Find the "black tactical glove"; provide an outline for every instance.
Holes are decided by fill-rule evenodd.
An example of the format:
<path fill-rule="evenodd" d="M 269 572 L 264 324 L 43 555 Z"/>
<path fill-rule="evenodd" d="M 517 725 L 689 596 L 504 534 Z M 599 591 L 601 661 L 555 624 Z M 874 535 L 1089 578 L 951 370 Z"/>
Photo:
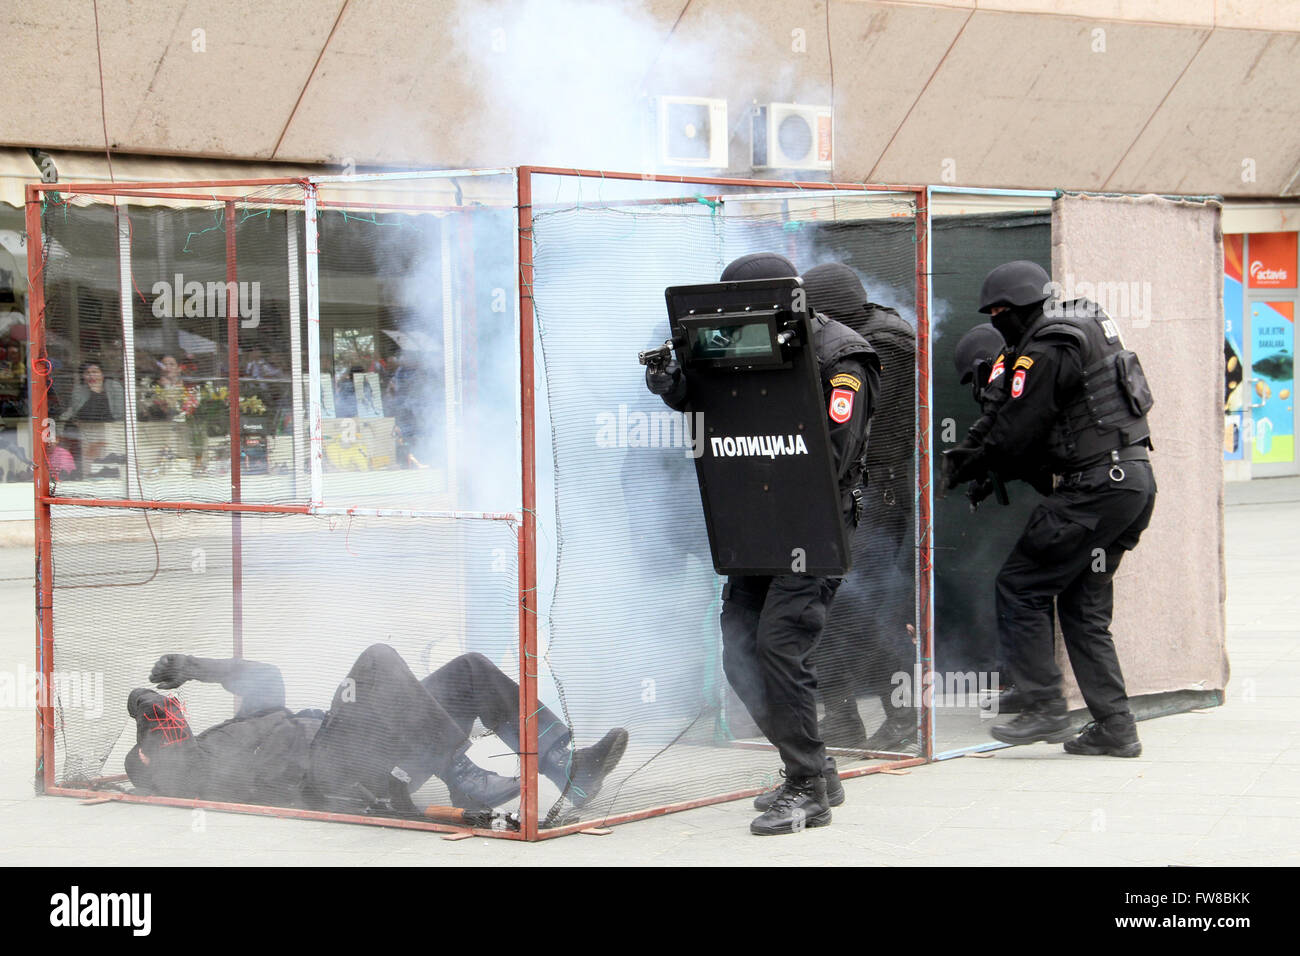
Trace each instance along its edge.
<path fill-rule="evenodd" d="M 170 690 L 178 687 L 193 678 L 193 664 L 191 656 L 179 654 L 169 654 L 161 656 L 150 671 L 149 680 L 163 690 Z"/>
<path fill-rule="evenodd" d="M 660 396 L 666 395 L 673 391 L 683 374 L 676 360 L 670 360 L 661 368 L 647 367 L 645 375 L 647 387 L 651 393 Z"/>
<path fill-rule="evenodd" d="M 991 477 L 977 481 L 973 481 L 967 486 L 966 496 L 970 504 L 972 513 L 978 508 L 979 504 L 992 494 L 995 489 L 995 483 Z"/>
<path fill-rule="evenodd" d="M 988 473 L 983 460 L 982 447 L 968 439 L 959 445 L 944 452 L 941 465 L 941 477 L 946 490 L 950 490 L 963 482 L 981 479 Z"/>

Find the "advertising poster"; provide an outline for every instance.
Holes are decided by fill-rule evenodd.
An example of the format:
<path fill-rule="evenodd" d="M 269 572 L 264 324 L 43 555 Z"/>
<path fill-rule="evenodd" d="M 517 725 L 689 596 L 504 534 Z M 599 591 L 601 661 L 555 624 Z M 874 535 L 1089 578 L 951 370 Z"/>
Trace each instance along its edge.
<path fill-rule="evenodd" d="M 356 415 L 360 418 L 378 418 L 383 416 L 382 401 L 379 376 L 376 372 L 353 374 L 354 390 L 356 401 Z"/>
<path fill-rule="evenodd" d="M 1250 261 L 1249 270 L 1249 285 L 1251 289 L 1294 289 L 1297 285 L 1296 269 L 1298 246 L 1297 239 L 1299 234 L 1295 232 L 1251 233 L 1249 244 Z"/>
<path fill-rule="evenodd" d="M 1251 460 L 1255 463 L 1293 462 L 1294 455 L 1294 303 L 1288 302 L 1255 303 L 1251 307 L 1251 390 L 1248 394 L 1253 406 L 1253 436 Z"/>
<path fill-rule="evenodd" d="M 1243 317 L 1243 235 L 1224 235 L 1224 313 L 1225 319 L 1224 460 L 1241 460 L 1244 456 L 1245 439 L 1244 432 L 1244 355 L 1242 331 Z"/>

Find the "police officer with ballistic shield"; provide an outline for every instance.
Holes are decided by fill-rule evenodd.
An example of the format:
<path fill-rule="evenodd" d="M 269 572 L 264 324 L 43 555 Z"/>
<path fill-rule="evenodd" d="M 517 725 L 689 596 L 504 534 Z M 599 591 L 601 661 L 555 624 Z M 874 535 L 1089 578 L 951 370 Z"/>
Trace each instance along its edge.
<path fill-rule="evenodd" d="M 844 802 L 844 790 L 817 730 L 817 676 L 811 661 L 835 593 L 849 564 L 848 534 L 861 510 L 867 436 L 879 384 L 879 361 L 869 344 L 852 330 L 819 314 L 808 315 L 796 268 L 779 254 L 761 253 L 740 257 L 725 268 L 717 287 L 681 287 L 667 290 L 677 359 L 647 364 L 646 386 L 675 410 L 702 413 L 704 434 L 695 438 L 703 450 L 696 464 L 716 570 L 727 575 L 721 619 L 724 673 L 762 733 L 778 750 L 784 764 L 784 784 L 755 802 L 764 812 L 750 824 L 755 835 L 784 834 L 831 823 L 831 807 Z M 763 306 L 781 295 L 778 309 Z"/>
<path fill-rule="evenodd" d="M 1049 298 L 1050 278 L 1038 264 L 1018 260 L 993 269 L 983 283 L 980 306 L 1006 341 L 1007 350 L 990 371 L 990 385 L 1005 378 L 1007 393 L 983 436 L 972 436 L 947 454 L 947 487 L 993 474 L 1013 474 L 1026 460 L 1046 462 L 1056 475 L 1056 489 L 1035 511 L 996 580 L 996 606 L 1002 648 L 1010 655 L 1014 679 L 1025 709 L 1009 723 L 992 728 L 994 738 L 1010 744 L 1065 741 L 1068 753 L 1136 757 L 1141 750 L 1110 628 L 1113 611 L 1113 577 L 1124 552 L 1133 549 L 1151 519 L 1156 489 L 1149 457 L 1151 445 L 1147 414 L 1153 400 L 1136 354 L 1124 348 L 1117 324 L 1096 304 L 1084 299 L 1065 301 Z M 1054 603 L 1072 668 L 1093 720 L 1074 740 L 1054 653 Z"/>

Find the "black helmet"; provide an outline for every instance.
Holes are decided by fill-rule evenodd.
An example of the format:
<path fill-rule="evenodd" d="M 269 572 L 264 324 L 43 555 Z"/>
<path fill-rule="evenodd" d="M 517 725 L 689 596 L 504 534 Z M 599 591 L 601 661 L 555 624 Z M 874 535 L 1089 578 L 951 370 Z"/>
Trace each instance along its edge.
<path fill-rule="evenodd" d="M 745 255 L 731 262 L 723 271 L 719 281 L 737 281 L 763 279 L 797 277 L 799 272 L 790 261 L 779 254 L 764 252 Z"/>
<path fill-rule="evenodd" d="M 978 375 L 979 366 L 991 366 L 996 356 L 1005 351 L 1005 343 L 1002 336 L 993 325 L 985 323 L 976 326 L 966 333 L 957 343 L 954 353 L 954 364 L 962 384 L 967 384 Z M 982 386 L 984 382 L 975 383 Z"/>
<path fill-rule="evenodd" d="M 825 263 L 808 270 L 802 278 L 807 291 L 810 308 L 822 312 L 835 319 L 842 320 L 847 317 L 860 315 L 869 299 L 857 274 L 851 267 L 841 263 Z"/>
<path fill-rule="evenodd" d="M 1050 276 L 1042 267 L 1032 261 L 1018 260 L 1002 264 L 994 269 L 986 276 L 981 290 L 979 312 L 988 314 L 995 305 L 1022 307 L 1039 303 L 1050 297 Z"/>

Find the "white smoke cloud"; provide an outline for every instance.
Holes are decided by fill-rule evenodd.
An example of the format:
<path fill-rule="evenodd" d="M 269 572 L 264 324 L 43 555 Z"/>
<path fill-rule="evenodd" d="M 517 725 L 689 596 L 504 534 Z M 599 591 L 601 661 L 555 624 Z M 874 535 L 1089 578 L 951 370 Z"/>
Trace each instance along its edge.
<path fill-rule="evenodd" d="M 519 0 L 493 5 L 466 0 L 459 5 L 450 32 L 466 59 L 483 114 L 497 132 L 483 147 L 483 160 L 495 164 L 531 163 L 652 172 L 655 165 L 651 97 L 663 95 L 729 98 L 734 106 L 727 120 L 733 134 L 749 124 L 749 110 L 736 111 L 736 104 L 758 99 L 803 96 L 805 102 L 822 93 L 820 89 L 800 89 L 800 70 L 808 57 L 754 56 L 772 42 L 743 12 L 690 9 L 686 23 L 673 32 L 676 9 L 657 18 L 638 4 L 605 0 Z M 761 64 L 761 83 L 751 76 Z"/>

